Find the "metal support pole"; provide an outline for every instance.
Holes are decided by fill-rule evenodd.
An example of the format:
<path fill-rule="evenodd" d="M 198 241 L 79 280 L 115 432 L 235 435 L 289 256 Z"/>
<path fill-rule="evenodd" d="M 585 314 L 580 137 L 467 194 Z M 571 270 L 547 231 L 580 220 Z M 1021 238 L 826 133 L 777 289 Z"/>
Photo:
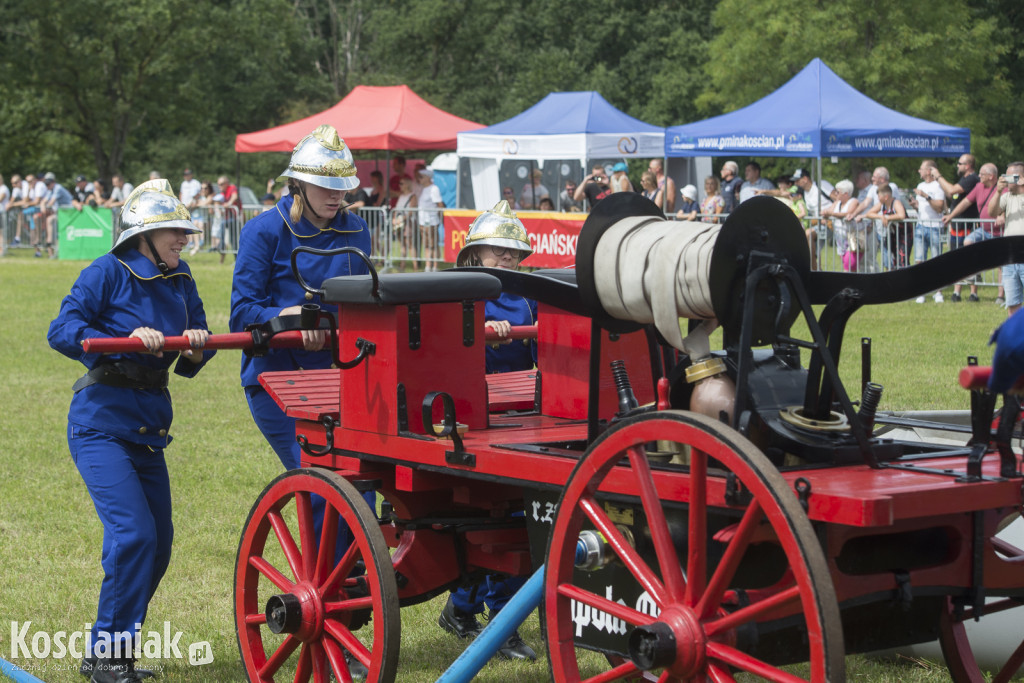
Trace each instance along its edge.
<path fill-rule="evenodd" d="M 540 603 L 543 595 L 544 569 L 543 564 L 516 593 L 508 603 L 497 613 L 483 630 L 443 674 L 436 683 L 469 683 Z"/>

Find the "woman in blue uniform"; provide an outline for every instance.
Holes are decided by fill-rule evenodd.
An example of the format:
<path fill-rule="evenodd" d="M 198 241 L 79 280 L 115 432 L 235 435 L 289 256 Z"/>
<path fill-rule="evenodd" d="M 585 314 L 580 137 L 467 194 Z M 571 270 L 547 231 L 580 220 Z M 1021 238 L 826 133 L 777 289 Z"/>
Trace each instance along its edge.
<path fill-rule="evenodd" d="M 144 623 L 149 603 L 169 563 L 173 533 L 170 488 L 163 450 L 171 442 L 172 405 L 167 389 L 168 370 L 192 378 L 215 353 L 203 350 L 208 334 L 205 313 L 188 265 L 179 258 L 190 234 L 199 232 L 166 179 L 148 181 L 131 192 L 121 213 L 122 231 L 112 251 L 83 269 L 47 333 L 52 348 L 84 364 L 89 371 L 74 384 L 67 429 L 70 453 L 88 489 L 104 528 L 102 563 L 105 575 L 100 590 L 98 613 L 92 632 L 93 652 L 86 652 L 81 671 L 96 683 L 133 683 L 150 673 L 135 669 L 132 657 L 136 624 Z M 148 352 L 103 355 L 83 353 L 82 340 L 94 337 L 132 337 L 141 339 Z M 193 349 L 181 353 L 162 352 L 165 336 L 186 335 Z"/>
<path fill-rule="evenodd" d="M 346 209 L 345 194 L 360 185 L 351 153 L 333 126 L 321 125 L 296 145 L 286 170 L 278 180 L 287 183 L 288 193 L 272 208 L 251 219 L 241 231 L 233 278 L 229 327 L 233 333 L 242 331 L 249 325 L 265 323 L 276 317 L 299 314 L 304 303 L 321 304 L 320 298 L 303 290 L 291 271 L 291 251 L 300 246 L 326 250 L 349 246 L 370 254 L 372 237 L 364 219 Z M 254 421 L 286 469 L 300 468 L 301 449 L 296 439 L 296 419 L 286 415 L 257 381 L 260 373 L 330 368 L 332 361 L 325 330 L 302 330 L 303 349 L 272 349 L 262 357 L 242 355 L 241 380 Z M 349 253 L 329 257 L 300 253 L 296 263 L 306 282 L 318 284 L 331 277 L 368 273 L 363 260 Z M 355 680 L 365 679 L 367 669 L 346 651 L 350 672 Z M 323 517 L 324 500 L 313 496 L 314 519 L 318 536 Z M 342 523 L 336 547 L 339 557 L 352 541 L 348 531 Z M 376 496 L 370 491 L 363 496 L 373 510 Z"/>
<path fill-rule="evenodd" d="M 291 251 L 300 246 L 327 250 L 350 245 L 370 254 L 371 236 L 365 220 L 345 208 L 344 195 L 359 185 L 351 153 L 332 126 L 322 125 L 298 143 L 293 152 L 288 167 L 278 181 L 287 181 L 289 193 L 278 201 L 275 207 L 258 215 L 247 223 L 241 232 L 232 285 L 230 327 L 232 332 L 242 332 L 248 325 L 265 323 L 278 316 L 299 314 L 304 303 L 320 303 L 319 298 L 304 291 L 291 272 Z M 258 377 L 263 372 L 329 368 L 332 362 L 331 353 L 325 349 L 327 334 L 324 330 L 303 330 L 304 349 L 272 349 L 262 357 L 242 355 L 241 380 L 253 418 L 287 470 L 300 467 L 300 449 L 296 439 L 296 421 L 285 414 L 259 384 Z M 301 253 L 296 262 L 306 281 L 318 285 L 327 278 L 368 272 L 364 263 L 353 254 L 325 257 Z"/>
<path fill-rule="evenodd" d="M 475 219 L 468 230 L 465 245 L 459 252 L 456 263 L 457 267 L 474 266 L 515 269 L 532 251 L 526 229 L 506 201 L 502 200 L 491 210 L 483 213 Z M 485 302 L 485 327 L 495 332 L 502 341 L 486 348 L 486 369 L 488 373 L 508 372 L 533 369 L 537 359 L 536 340 L 512 340 L 508 338 L 512 327 L 532 325 L 537 321 L 537 301 L 503 291 L 499 297 Z M 491 575 L 478 585 L 452 590 L 438 621 L 443 629 L 461 638 L 474 637 L 483 629 L 475 616 L 489 607 L 491 618 L 505 606 L 514 594 L 527 580 L 522 577 L 506 577 Z M 536 652 L 522 640 L 517 630 L 507 639 L 497 653 L 507 659 L 536 660 Z"/>

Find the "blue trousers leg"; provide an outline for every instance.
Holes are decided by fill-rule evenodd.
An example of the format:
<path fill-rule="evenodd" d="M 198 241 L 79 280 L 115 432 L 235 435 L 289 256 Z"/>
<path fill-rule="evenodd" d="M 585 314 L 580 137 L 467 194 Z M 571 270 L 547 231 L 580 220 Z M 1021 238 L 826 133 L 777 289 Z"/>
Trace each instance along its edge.
<path fill-rule="evenodd" d="M 144 622 L 149 602 L 169 564 L 173 535 L 169 478 L 162 450 L 129 443 L 92 429 L 68 425 L 68 440 L 70 453 L 86 485 L 104 529 L 102 564 L 105 576 L 101 585 L 97 617 L 93 629 L 93 642 L 98 643 L 107 638 L 129 641 L 136 625 Z"/>
<path fill-rule="evenodd" d="M 300 468 L 301 449 L 296 439 L 296 419 L 285 414 L 267 392 L 260 387 L 246 387 L 245 390 L 248 403 L 255 422 L 287 470 Z M 314 519 L 315 537 L 319 540 L 326 504 L 323 498 L 313 495 L 311 499 Z M 347 526 L 341 523 L 338 534 L 335 554 L 338 561 L 352 543 L 353 537 Z M 375 493 L 367 492 L 363 496 L 370 508 L 375 509 Z"/>

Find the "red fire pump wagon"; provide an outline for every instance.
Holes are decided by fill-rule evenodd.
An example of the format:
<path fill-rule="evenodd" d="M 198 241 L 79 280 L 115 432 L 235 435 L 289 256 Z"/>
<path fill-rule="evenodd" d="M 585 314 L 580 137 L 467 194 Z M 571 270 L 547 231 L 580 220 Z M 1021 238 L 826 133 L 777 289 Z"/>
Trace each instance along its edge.
<path fill-rule="evenodd" d="M 844 681 L 844 655 L 939 639 L 954 681 L 983 681 L 965 623 L 1020 605 L 1024 599 L 1024 550 L 996 537 L 1002 527 L 1022 516 L 1022 459 L 1010 447 L 1020 403 L 972 388 L 969 425 L 933 425 L 954 436 L 937 443 L 886 436 L 922 422 L 877 411 L 882 387 L 870 381 L 870 342 L 861 340 L 863 379 L 857 402 L 837 374 L 846 322 L 860 306 L 903 301 L 998 264 L 1024 261 L 1024 238 L 975 244 L 905 270 L 869 275 L 811 272 L 805 234 L 790 210 L 769 197 L 746 202 L 719 227 L 665 222 L 651 203 L 621 193 L 598 203 L 580 235 L 576 269 L 525 273 L 477 268 L 418 274 L 376 274 L 332 279 L 310 288 L 337 310 L 310 310 L 296 325 L 313 326 L 329 318 L 337 369 L 264 374 L 260 381 L 287 413 L 298 418 L 303 467 L 275 478 L 258 497 L 243 528 L 235 574 L 236 625 L 244 667 L 251 681 L 347 680 L 344 650 L 368 665 L 370 681 L 395 681 L 401 636 L 400 609 L 487 574 L 528 575 L 544 564 L 542 620 L 553 681 L 731 681 L 743 671 L 771 681 Z M 539 301 L 538 362 L 535 371 L 486 375 L 483 301 L 504 289 Z M 722 325 L 723 350 L 706 350 L 706 320 Z M 1024 663 L 1023 641 L 995 678 L 1004 681 Z M 349 528 L 355 540 L 344 554 L 335 549 L 338 528 Z M 249 346 L 275 345 L 274 331 L 253 330 Z M 314 533 L 313 500 L 327 501 L 321 533 Z M 799 339 L 791 329 L 800 317 L 809 331 Z M 377 511 L 363 501 L 365 491 L 377 492 Z"/>

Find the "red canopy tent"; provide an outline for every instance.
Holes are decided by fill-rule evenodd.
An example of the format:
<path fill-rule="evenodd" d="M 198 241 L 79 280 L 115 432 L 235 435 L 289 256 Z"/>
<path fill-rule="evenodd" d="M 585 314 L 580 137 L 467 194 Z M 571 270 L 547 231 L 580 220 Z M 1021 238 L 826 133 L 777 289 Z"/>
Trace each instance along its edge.
<path fill-rule="evenodd" d="M 345 98 L 327 110 L 303 119 L 265 130 L 236 135 L 235 152 L 292 151 L 297 143 L 319 125 L 326 123 L 335 127 L 350 149 L 393 150 L 411 150 L 456 149 L 456 133 L 484 128 L 480 124 L 455 116 L 433 106 L 421 98 L 406 85 L 392 86 L 360 86 L 355 87 Z"/>

